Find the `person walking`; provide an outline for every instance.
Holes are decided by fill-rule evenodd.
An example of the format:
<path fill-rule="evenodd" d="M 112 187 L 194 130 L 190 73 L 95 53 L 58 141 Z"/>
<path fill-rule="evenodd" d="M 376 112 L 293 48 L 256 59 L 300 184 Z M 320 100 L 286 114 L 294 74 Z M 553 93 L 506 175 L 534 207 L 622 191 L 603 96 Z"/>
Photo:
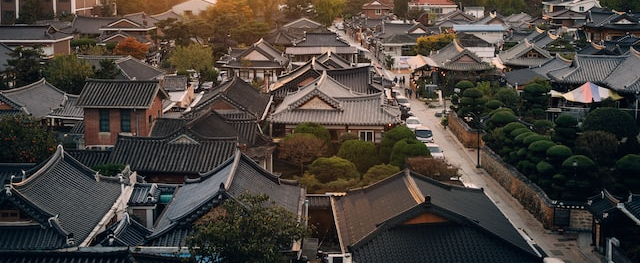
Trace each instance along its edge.
<path fill-rule="evenodd" d="M 413 90 L 411 88 L 407 88 L 408 96 L 409 100 L 412 96 Z"/>

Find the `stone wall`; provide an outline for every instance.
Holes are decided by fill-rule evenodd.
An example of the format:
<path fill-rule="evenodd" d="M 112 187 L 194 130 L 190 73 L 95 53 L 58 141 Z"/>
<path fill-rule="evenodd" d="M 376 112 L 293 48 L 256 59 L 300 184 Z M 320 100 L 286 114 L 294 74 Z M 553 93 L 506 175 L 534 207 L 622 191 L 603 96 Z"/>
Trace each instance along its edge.
<path fill-rule="evenodd" d="M 480 153 L 482 168 L 495 180 L 515 198 L 519 201 L 522 206 L 534 216 L 537 220 L 541 222 L 546 229 L 555 230 L 559 228 L 555 221 L 555 213 L 556 209 L 569 209 L 569 226 L 564 230 L 583 231 L 591 231 L 592 218 L 592 214 L 586 210 L 584 204 L 571 203 L 554 200 L 549 199 L 544 191 L 512 166 L 504 161 L 490 149 L 483 146 Z M 477 133 L 471 131 L 467 124 L 455 117 L 455 114 L 449 114 L 449 127 L 451 131 L 463 144 L 466 148 L 476 148 L 476 143 Z"/>

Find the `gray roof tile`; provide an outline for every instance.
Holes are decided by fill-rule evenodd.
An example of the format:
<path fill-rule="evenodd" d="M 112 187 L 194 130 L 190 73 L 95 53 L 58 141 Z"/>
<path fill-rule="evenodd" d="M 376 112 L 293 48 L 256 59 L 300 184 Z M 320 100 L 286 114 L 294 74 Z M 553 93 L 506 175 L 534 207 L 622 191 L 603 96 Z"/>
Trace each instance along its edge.
<path fill-rule="evenodd" d="M 437 210 L 439 215 L 454 223 L 473 226 L 480 231 L 488 233 L 499 242 L 508 244 L 526 254 L 536 255 L 535 251 L 517 231 L 489 198 L 485 195 L 481 189 L 466 188 L 445 184 L 411 172 L 404 171 L 368 187 L 348 191 L 344 197 L 334 198 L 333 206 L 334 216 L 344 250 L 349 246 L 361 247 L 368 243 L 369 239 L 383 232 L 390 232 L 391 229 L 424 212 L 425 207 L 432 207 Z M 425 243 L 429 238 L 423 237 Z M 457 262 L 449 260 L 440 262 Z M 407 241 L 413 240 L 408 237 Z"/>
<path fill-rule="evenodd" d="M 0 28 L 0 43 L 10 44 L 11 43 L 23 43 L 26 41 L 37 43 L 52 43 L 61 41 L 65 39 L 73 39 L 72 35 L 58 31 L 56 28 L 48 25 L 14 25 L 8 26 L 2 25 Z"/>
<path fill-rule="evenodd" d="M 75 117 L 80 111 L 80 109 L 74 109 L 73 105 L 66 105 L 69 98 L 73 98 L 76 96 L 69 95 L 53 86 L 44 79 L 25 86 L 13 89 L 0 91 L 0 94 L 4 95 L 5 97 L 18 104 L 25 107 L 26 111 L 32 116 L 36 118 L 41 119 L 49 115 L 53 109 L 57 109 L 62 106 L 69 107 L 67 112 Z"/>
<path fill-rule="evenodd" d="M 441 49 L 431 54 L 427 58 L 427 64 L 430 66 L 453 71 L 483 71 L 490 70 L 494 67 L 488 63 L 484 61 L 472 52 L 458 44 L 457 40 L 454 40 L 453 42 Z M 459 60 L 462 58 L 468 58 L 463 61 Z"/>
<path fill-rule="evenodd" d="M 257 120 L 261 120 L 270 106 L 271 101 L 269 95 L 262 93 L 250 84 L 237 77 L 233 77 L 232 79 L 215 88 L 210 92 L 206 93 L 200 101 L 196 105 L 192 107 L 192 112 L 196 112 L 195 115 L 199 111 L 206 113 L 213 104 L 222 101 L 224 101 L 236 107 L 237 111 L 244 111 L 252 116 Z"/>
<path fill-rule="evenodd" d="M 117 108 L 140 109 L 149 109 L 157 95 L 163 98 L 168 98 L 168 94 L 161 88 L 157 80 L 152 81 L 146 80 L 87 80 L 78 100 L 76 106 L 83 108 Z"/>
<path fill-rule="evenodd" d="M 19 206 L 40 224 L 43 228 L 52 228 L 51 220 L 57 221 L 64 232 L 74 234 L 77 244 L 83 242 L 111 208 L 121 193 L 121 187 L 118 178 L 110 178 L 99 175 L 73 158 L 63 150 L 59 145 L 57 150 L 51 158 L 37 167 L 31 170 L 28 178 L 21 182 L 13 184 L 11 190 L 12 194 L 8 199 Z"/>

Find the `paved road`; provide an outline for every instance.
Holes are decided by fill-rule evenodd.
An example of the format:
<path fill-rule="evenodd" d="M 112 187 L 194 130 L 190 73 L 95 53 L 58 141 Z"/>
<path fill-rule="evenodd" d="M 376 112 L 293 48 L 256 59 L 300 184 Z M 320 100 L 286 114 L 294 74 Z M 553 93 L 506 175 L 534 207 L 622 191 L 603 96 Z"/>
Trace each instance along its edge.
<path fill-rule="evenodd" d="M 494 180 L 481 168 L 476 168 L 477 158 L 476 149 L 465 148 L 451 133 L 440 124 L 440 118 L 435 116 L 435 112 L 443 112 L 443 107 L 430 108 L 423 102 L 413 97 L 411 101 L 411 110 L 422 122 L 431 127 L 434 135 L 434 140 L 442 149 L 449 163 L 460 168 L 464 185 L 468 187 L 482 188 L 486 194 L 521 233 L 529 241 L 542 249 L 545 255 L 562 260 L 567 263 L 595 263 L 604 262 L 601 256 L 597 253 L 592 251 L 590 233 L 573 233 L 561 235 L 543 228 L 542 224 L 520 205 L 518 201 L 514 198 Z M 410 72 L 393 70 L 385 72 L 392 77 L 396 76 L 400 79 L 403 75 L 408 81 Z M 353 46 L 359 46 L 357 42 L 345 35 L 344 31 L 335 31 Z M 365 52 L 366 57 L 378 63 L 370 52 Z"/>

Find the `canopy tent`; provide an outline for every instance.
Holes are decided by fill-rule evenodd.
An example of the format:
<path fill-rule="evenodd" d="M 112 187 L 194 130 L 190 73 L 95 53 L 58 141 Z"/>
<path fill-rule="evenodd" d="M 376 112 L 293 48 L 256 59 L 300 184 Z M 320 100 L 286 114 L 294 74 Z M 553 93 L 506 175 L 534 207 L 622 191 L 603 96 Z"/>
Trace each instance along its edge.
<path fill-rule="evenodd" d="M 585 103 L 599 102 L 607 98 L 611 98 L 614 100 L 618 100 L 623 98 L 614 91 L 597 85 L 591 82 L 587 82 L 575 89 L 562 95 L 566 100 L 574 102 Z"/>
<path fill-rule="evenodd" d="M 550 94 L 552 98 L 564 98 L 563 95 L 565 95 L 561 92 L 554 90 L 552 90 L 548 93 Z"/>
<path fill-rule="evenodd" d="M 427 65 L 427 57 L 426 57 L 419 54 L 415 56 L 408 59 L 407 62 L 412 70 L 415 70 L 424 66 Z"/>

